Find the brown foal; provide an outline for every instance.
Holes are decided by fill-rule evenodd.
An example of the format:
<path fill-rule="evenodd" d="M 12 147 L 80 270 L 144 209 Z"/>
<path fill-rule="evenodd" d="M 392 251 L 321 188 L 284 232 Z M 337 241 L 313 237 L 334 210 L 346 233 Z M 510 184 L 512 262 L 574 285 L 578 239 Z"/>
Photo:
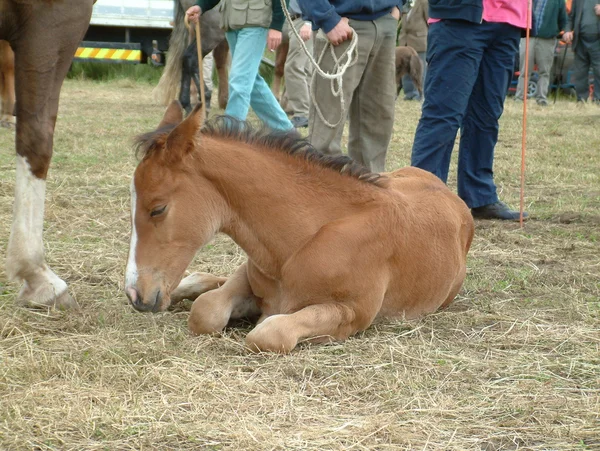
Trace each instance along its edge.
<path fill-rule="evenodd" d="M 183 121 L 180 106 L 175 102 L 168 108 L 158 129 L 139 138 L 141 158 L 132 181 L 132 234 L 126 274 L 126 292 L 133 306 L 140 311 L 161 311 L 183 296 L 194 299 L 188 325 L 194 334 L 219 333 L 233 318 L 260 315 L 257 326 L 246 336 L 247 348 L 257 351 L 289 352 L 302 340 L 315 342 L 342 340 L 368 327 L 376 317 L 418 317 L 450 304 L 460 289 L 466 274 L 466 260 L 475 227 L 468 207 L 434 175 L 416 168 L 405 168 L 386 174 L 373 174 L 346 157 L 325 157 L 296 135 L 252 131 L 249 125 L 224 116 L 201 127 L 197 109 Z M 194 254 L 218 232 L 227 233 L 246 253 L 249 259 L 228 279 L 198 273 L 180 281 Z"/>

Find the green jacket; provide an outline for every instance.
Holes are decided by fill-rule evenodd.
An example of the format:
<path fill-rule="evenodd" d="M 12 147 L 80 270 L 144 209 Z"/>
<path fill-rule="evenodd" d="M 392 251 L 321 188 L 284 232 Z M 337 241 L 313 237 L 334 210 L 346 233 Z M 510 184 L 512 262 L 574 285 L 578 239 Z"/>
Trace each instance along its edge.
<path fill-rule="evenodd" d="M 535 37 L 544 38 L 555 38 L 561 31 L 565 30 L 567 23 L 567 16 L 565 2 L 564 0 L 539 0 L 540 3 L 543 3 L 543 7 L 541 23 L 536 23 L 536 30 L 534 34 Z M 539 1 L 534 1 L 534 16 L 535 14 L 535 9 Z"/>
<path fill-rule="evenodd" d="M 262 27 L 281 31 L 285 20 L 281 4 L 281 0 L 222 0 L 219 6 L 219 10 L 221 13 L 221 27 L 225 30 L 235 30 L 247 27 Z M 202 14 L 219 4 L 219 0 L 197 0 L 196 3 L 201 8 Z M 290 0 L 286 0 L 287 5 Z"/>

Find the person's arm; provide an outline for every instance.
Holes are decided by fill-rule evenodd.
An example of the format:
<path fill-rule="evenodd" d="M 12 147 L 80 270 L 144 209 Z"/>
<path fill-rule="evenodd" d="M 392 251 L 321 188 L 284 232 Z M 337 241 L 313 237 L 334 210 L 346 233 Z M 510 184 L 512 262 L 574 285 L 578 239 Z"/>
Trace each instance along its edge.
<path fill-rule="evenodd" d="M 186 14 L 187 18 L 190 23 L 194 23 L 199 20 L 199 16 L 203 13 L 211 9 L 218 4 L 219 0 L 197 0 L 196 4 L 187 9 Z"/>
<path fill-rule="evenodd" d="M 568 15 L 568 19 L 566 23 L 566 27 L 565 30 L 566 32 L 570 32 L 572 33 L 574 26 L 574 22 L 576 5 L 576 1 L 574 0 L 573 1 L 571 5 L 571 9 Z"/>
<path fill-rule="evenodd" d="M 285 16 L 282 7 L 281 0 L 272 0 L 272 20 L 269 29 L 275 30 L 281 32 L 283 25 L 285 21 Z M 286 0 L 286 7 L 289 7 L 289 0 Z"/>
<path fill-rule="evenodd" d="M 558 22 L 559 32 L 561 32 L 565 30 L 567 25 L 568 20 L 566 10 L 566 6 L 564 1 L 563 0 L 559 0 L 559 7 Z"/>
<path fill-rule="evenodd" d="M 202 12 L 203 13 L 215 7 L 219 2 L 219 0 L 196 0 L 196 5 L 200 7 Z"/>
<path fill-rule="evenodd" d="M 299 6 L 313 24 L 313 25 L 327 33 L 329 32 L 338 25 L 342 18 L 328 0 L 298 0 Z"/>

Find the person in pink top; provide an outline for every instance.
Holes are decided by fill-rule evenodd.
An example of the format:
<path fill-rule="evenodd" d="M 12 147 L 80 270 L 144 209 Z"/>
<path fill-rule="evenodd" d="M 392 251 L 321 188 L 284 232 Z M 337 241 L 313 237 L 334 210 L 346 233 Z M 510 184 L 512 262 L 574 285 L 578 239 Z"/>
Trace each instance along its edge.
<path fill-rule="evenodd" d="M 429 24 L 427 57 L 428 69 L 424 89 L 424 102 L 412 149 L 411 165 L 433 172 L 446 183 L 456 135 L 461 129 L 459 149 L 457 181 L 459 196 L 466 202 L 475 218 L 486 219 L 519 220 L 519 212 L 512 210 L 498 198 L 493 176 L 494 149 L 498 138 L 499 121 L 518 52 L 521 34 L 528 25 L 527 0 L 429 0 Z"/>

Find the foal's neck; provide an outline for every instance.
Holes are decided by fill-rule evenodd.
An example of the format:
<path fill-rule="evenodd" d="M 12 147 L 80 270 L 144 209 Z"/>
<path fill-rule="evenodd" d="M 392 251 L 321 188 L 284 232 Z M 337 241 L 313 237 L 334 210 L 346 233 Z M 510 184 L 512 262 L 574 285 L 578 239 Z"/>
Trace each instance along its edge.
<path fill-rule="evenodd" d="M 199 175 L 209 180 L 220 194 L 226 206 L 226 213 L 221 231 L 230 236 L 269 275 L 277 277 L 279 269 L 288 258 L 326 223 L 352 213 L 366 192 L 373 192 L 364 183 L 339 174 L 331 170 L 274 149 L 258 149 L 251 144 L 230 140 L 205 137 L 198 165 Z"/>

